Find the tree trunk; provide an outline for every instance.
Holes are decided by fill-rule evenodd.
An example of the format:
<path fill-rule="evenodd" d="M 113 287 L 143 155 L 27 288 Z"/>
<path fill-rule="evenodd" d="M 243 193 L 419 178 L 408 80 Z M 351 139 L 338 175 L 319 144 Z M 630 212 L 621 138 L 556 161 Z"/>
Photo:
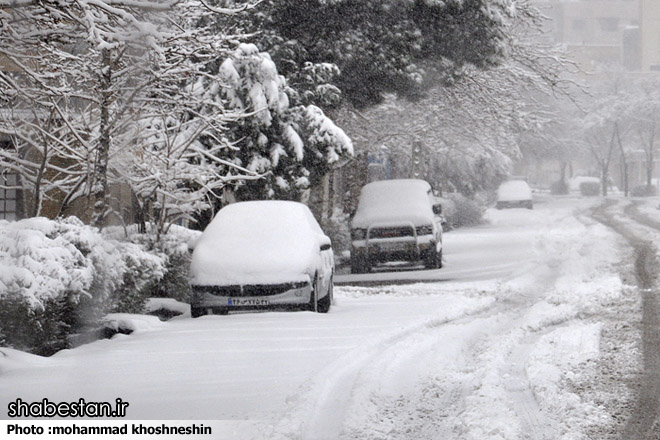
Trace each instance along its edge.
<path fill-rule="evenodd" d="M 622 168 L 622 177 L 623 181 L 622 184 L 624 192 L 624 196 L 628 198 L 629 188 L 628 165 L 625 151 L 623 147 L 618 126 L 618 124 L 615 124 L 617 142 L 619 147 L 619 151 L 621 156 Z"/>
<path fill-rule="evenodd" d="M 648 157 L 646 173 L 647 181 L 647 187 L 651 187 L 653 183 L 654 160 L 654 155 L 653 144 L 651 143 Z"/>
<path fill-rule="evenodd" d="M 110 53 L 109 49 L 102 49 L 102 56 L 101 90 L 100 119 L 100 137 L 97 149 L 97 155 L 93 179 L 93 190 L 94 212 L 92 222 L 96 227 L 103 227 L 105 223 L 108 205 L 108 181 L 107 177 L 110 145 L 111 141 L 110 136 L 110 108 L 112 97 L 112 70 Z"/>
<path fill-rule="evenodd" d="M 330 200 L 330 171 L 322 177 L 322 187 L 321 210 L 321 218 L 322 224 L 326 224 L 327 221 L 330 216 L 329 212 Z"/>

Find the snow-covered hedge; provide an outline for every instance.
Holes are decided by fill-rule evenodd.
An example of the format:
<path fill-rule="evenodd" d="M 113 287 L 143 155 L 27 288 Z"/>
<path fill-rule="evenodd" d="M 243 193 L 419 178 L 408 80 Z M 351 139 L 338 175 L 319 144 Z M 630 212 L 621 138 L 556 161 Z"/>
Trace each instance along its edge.
<path fill-rule="evenodd" d="M 446 220 L 446 230 L 450 230 L 479 224 L 483 222 L 483 215 L 485 211 L 486 203 L 478 198 L 472 199 L 466 197 L 459 193 L 450 193 L 445 197 L 441 198 L 440 201 L 443 207 L 443 215 Z"/>
<path fill-rule="evenodd" d="M 106 236 L 93 227 L 85 225 L 74 216 L 61 220 L 49 220 L 45 218 L 33 218 L 14 222 L 0 221 L 0 344 L 41 354 L 49 354 L 67 346 L 67 338 L 86 326 L 94 326 L 107 312 L 141 312 L 149 290 L 165 276 L 168 259 L 163 252 L 149 251 L 145 245 L 124 241 Z"/>
<path fill-rule="evenodd" d="M 125 228 L 117 227 L 104 230 L 104 235 L 109 238 L 125 241 L 136 244 L 162 259 L 164 263 L 163 275 L 146 288 L 145 294 L 149 297 L 163 297 L 172 298 L 185 302 L 189 300 L 190 288 L 188 278 L 190 259 L 189 249 L 201 235 L 201 231 L 197 231 L 176 225 L 171 225 L 166 234 L 162 234 L 157 241 L 155 226 L 148 224 L 145 233 L 139 233 L 136 225 Z M 130 310 L 130 312 L 138 312 L 138 310 Z"/>

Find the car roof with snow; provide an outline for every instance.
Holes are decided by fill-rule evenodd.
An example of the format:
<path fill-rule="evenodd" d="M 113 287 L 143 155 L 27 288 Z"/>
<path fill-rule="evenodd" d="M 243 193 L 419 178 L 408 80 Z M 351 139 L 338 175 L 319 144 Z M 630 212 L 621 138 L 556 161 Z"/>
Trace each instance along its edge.
<path fill-rule="evenodd" d="M 522 180 L 510 180 L 501 184 L 498 190 L 498 201 L 505 201 L 531 200 L 532 196 L 531 188 L 528 183 Z"/>
<path fill-rule="evenodd" d="M 195 285 L 272 284 L 277 283 L 308 280 L 306 274 L 318 256 L 318 249 L 325 235 L 307 207 L 301 203 L 286 201 L 252 201 L 231 204 L 221 209 L 205 230 L 194 249 L 191 265 L 191 283 Z"/>
<path fill-rule="evenodd" d="M 428 182 L 416 179 L 398 179 L 396 180 L 377 181 L 368 184 L 363 187 L 361 192 L 357 210 L 352 221 L 352 228 L 367 228 L 376 224 L 385 225 L 406 222 L 411 222 L 416 226 L 433 223 L 434 217 L 430 195 L 431 187 Z"/>

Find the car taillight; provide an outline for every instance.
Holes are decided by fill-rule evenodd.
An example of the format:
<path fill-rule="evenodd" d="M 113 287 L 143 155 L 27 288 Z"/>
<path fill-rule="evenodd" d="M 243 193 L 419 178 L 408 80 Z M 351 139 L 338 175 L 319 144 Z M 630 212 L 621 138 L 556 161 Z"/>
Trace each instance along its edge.
<path fill-rule="evenodd" d="M 361 229 L 357 228 L 359 229 L 353 229 L 351 232 L 351 236 L 352 240 L 364 240 L 366 236 L 366 229 Z"/>
<path fill-rule="evenodd" d="M 421 225 L 423 226 L 418 226 L 416 229 L 417 235 L 429 235 L 433 233 L 433 229 L 432 225 Z"/>

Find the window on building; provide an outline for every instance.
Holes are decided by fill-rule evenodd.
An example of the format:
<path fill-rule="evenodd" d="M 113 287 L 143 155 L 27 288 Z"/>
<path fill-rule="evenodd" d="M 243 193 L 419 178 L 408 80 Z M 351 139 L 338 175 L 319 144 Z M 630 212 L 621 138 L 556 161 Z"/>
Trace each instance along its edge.
<path fill-rule="evenodd" d="M 0 219 L 9 220 L 18 220 L 18 176 L 14 173 L 6 172 L 1 174 L 0 175 Z"/>

